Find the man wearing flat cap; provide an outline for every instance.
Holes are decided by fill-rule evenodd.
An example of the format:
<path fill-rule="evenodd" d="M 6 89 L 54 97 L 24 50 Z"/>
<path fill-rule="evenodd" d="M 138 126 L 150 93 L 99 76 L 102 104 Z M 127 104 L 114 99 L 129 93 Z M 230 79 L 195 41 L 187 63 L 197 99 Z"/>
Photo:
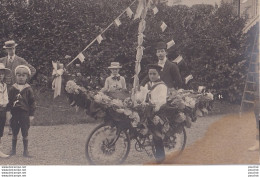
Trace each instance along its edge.
<path fill-rule="evenodd" d="M 4 46 L 3 47 L 6 51 L 8 55 L 6 57 L 0 58 L 0 63 L 2 63 L 6 66 L 5 67 L 11 70 L 11 73 L 5 77 L 5 82 L 7 85 L 8 91 L 15 82 L 15 68 L 19 65 L 25 65 L 29 67 L 31 71 L 31 77 L 33 77 L 35 75 L 36 71 L 36 69 L 32 66 L 24 59 L 20 57 L 15 54 L 15 49 L 17 45 L 14 40 L 9 40 L 11 41 L 6 41 Z M 10 126 L 9 129 L 9 135 L 12 135 L 12 132 Z"/>
<path fill-rule="evenodd" d="M 163 68 L 160 73 L 160 77 L 163 82 L 165 83 L 168 88 L 173 88 L 178 89 L 182 87 L 182 81 L 178 66 L 175 63 L 171 62 L 167 59 L 167 54 L 166 50 L 167 48 L 167 44 L 163 42 L 158 42 L 155 48 L 156 50 L 156 54 L 158 58 L 158 62 L 157 64 Z M 142 86 L 144 86 L 149 80 L 148 76 L 147 78 L 146 76 L 141 83 Z"/>

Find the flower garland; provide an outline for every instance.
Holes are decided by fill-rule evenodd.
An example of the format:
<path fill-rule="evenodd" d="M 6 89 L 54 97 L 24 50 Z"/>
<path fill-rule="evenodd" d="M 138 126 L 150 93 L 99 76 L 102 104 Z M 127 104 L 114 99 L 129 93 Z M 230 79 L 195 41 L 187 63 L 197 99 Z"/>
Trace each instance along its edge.
<path fill-rule="evenodd" d="M 83 87 L 77 85 L 75 81 L 69 80 L 66 84 L 65 90 L 71 97 L 71 101 L 75 102 L 75 104 L 81 107 L 85 108 L 86 104 L 90 102 L 89 100 L 93 101 L 101 108 L 105 111 L 109 110 L 118 115 L 118 117 L 125 118 L 129 118 L 133 127 L 137 127 L 138 124 L 141 120 L 141 118 L 144 114 L 144 110 L 147 105 L 141 102 L 140 100 L 143 100 L 144 94 L 148 92 L 145 90 L 141 90 L 141 92 L 137 93 L 136 98 L 136 102 L 134 105 L 130 97 L 123 100 L 118 99 L 114 99 L 101 92 L 94 92 L 88 91 Z M 186 120 L 195 112 L 196 116 L 201 116 L 202 112 L 207 114 L 209 107 L 209 103 L 213 101 L 213 95 L 210 93 L 199 93 L 192 90 L 185 90 L 182 89 L 178 90 L 170 90 L 168 96 L 167 100 L 167 104 L 172 110 L 176 112 L 177 117 L 176 122 L 180 123 Z M 167 109 L 166 111 L 161 111 L 167 114 Z M 172 116 L 172 111 L 168 114 Z M 157 120 L 154 121 L 157 122 Z"/>

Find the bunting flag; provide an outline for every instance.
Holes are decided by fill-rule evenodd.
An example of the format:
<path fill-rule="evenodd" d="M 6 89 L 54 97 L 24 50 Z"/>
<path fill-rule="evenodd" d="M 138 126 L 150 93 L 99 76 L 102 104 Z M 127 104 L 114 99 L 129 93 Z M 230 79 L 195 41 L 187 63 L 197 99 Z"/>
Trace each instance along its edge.
<path fill-rule="evenodd" d="M 192 77 L 194 76 L 190 75 L 186 77 L 185 80 L 185 84 L 186 84 L 192 79 L 194 78 Z"/>
<path fill-rule="evenodd" d="M 96 38 L 99 44 L 102 42 L 103 38 L 100 34 L 99 36 L 96 37 L 98 38 Z"/>
<path fill-rule="evenodd" d="M 168 42 L 167 45 L 167 49 L 171 48 L 174 44 L 175 46 L 175 44 L 174 40 L 172 40 Z"/>
<path fill-rule="evenodd" d="M 143 42 L 145 35 L 144 37 L 143 33 L 139 33 L 138 38 L 138 46 L 141 46 Z"/>
<path fill-rule="evenodd" d="M 179 64 L 183 59 L 183 57 L 179 55 L 175 60 L 172 61 L 175 62 L 177 64 Z"/>
<path fill-rule="evenodd" d="M 138 33 L 143 33 L 145 29 L 146 21 L 143 19 L 142 19 L 139 24 L 138 31 Z"/>
<path fill-rule="evenodd" d="M 120 22 L 119 18 L 118 18 L 114 20 L 114 23 L 118 28 L 121 24 L 121 20 Z"/>
<path fill-rule="evenodd" d="M 142 46 L 138 46 L 137 48 L 136 61 L 140 62 L 142 58 L 143 54 L 144 47 Z"/>
<path fill-rule="evenodd" d="M 140 18 L 144 8 L 144 1 L 146 0 L 138 0 L 138 4 L 134 18 L 134 20 L 138 18 Z"/>
<path fill-rule="evenodd" d="M 162 31 L 163 33 L 167 27 L 167 26 L 163 21 L 162 24 L 160 27 Z"/>
<path fill-rule="evenodd" d="M 81 52 L 81 53 L 68 63 L 66 67 L 67 67 L 73 63 L 76 59 L 78 59 L 82 62 L 84 61 L 85 57 L 82 53 L 83 52 L 86 50 L 96 41 L 100 44 L 104 39 L 103 39 L 102 34 L 110 28 L 111 26 L 116 25 L 118 28 L 121 24 L 121 21 L 119 19 L 124 13 L 128 13 L 126 14 L 131 18 L 133 15 L 134 14 L 130 7 L 134 4 L 137 0 L 135 0 L 120 14 L 112 23 L 110 23 L 100 34 L 86 46 Z M 146 1 L 147 0 L 139 0 L 139 2 L 137 10 L 138 13 L 136 15 L 138 14 L 139 18 L 140 18 L 142 14 L 142 10 L 144 9 L 144 5 Z M 140 16 L 139 14 L 140 12 Z"/>
<path fill-rule="evenodd" d="M 85 58 L 85 56 L 81 53 L 79 53 L 77 57 L 81 62 L 84 62 Z"/>
<path fill-rule="evenodd" d="M 130 8 L 129 6 L 126 10 L 127 16 L 130 18 L 132 18 L 133 14 L 133 12 Z"/>
<path fill-rule="evenodd" d="M 157 7 L 155 7 L 152 9 L 154 14 L 155 16 L 158 12 L 159 11 Z"/>

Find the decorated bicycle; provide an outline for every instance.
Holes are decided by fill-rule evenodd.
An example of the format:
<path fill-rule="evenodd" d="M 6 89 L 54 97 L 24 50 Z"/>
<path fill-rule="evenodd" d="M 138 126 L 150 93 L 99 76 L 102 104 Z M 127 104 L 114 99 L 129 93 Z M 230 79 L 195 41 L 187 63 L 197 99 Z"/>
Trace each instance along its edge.
<path fill-rule="evenodd" d="M 155 157 L 157 162 L 162 162 L 167 154 L 174 156 L 179 156 L 185 147 L 187 137 L 185 127 L 190 127 L 192 122 L 196 121 L 197 115 L 205 114 L 211 109 L 212 105 L 213 95 L 210 93 L 179 89 L 180 90 L 171 89 L 167 89 L 166 85 L 160 80 L 159 73 L 162 68 L 157 65 L 149 65 L 149 81 L 144 87 L 140 87 L 138 76 L 141 70 L 140 64 L 143 54 L 144 47 L 142 46 L 145 26 L 145 17 L 148 10 L 152 8 L 155 13 L 153 0 L 140 0 L 137 9 L 134 19 L 140 18 L 138 33 L 138 41 L 133 89 L 129 93 L 125 88 L 108 94 L 98 90 L 90 90 L 83 87 L 74 79 L 66 79 L 66 90 L 71 105 L 81 107 L 85 109 L 88 115 L 98 118 L 102 117 L 104 121 L 93 130 L 88 136 L 85 147 L 85 151 L 86 157 L 90 164 L 120 164 L 125 161 L 130 151 L 131 142 L 135 142 L 134 148 L 139 152 L 146 152 L 148 156 Z M 54 67 L 56 79 L 54 85 L 60 85 L 60 77 L 63 73 L 59 74 L 57 66 Z M 127 8 L 114 22 L 105 29 L 102 33 L 106 31 L 112 24 L 120 25 L 119 17 L 126 11 L 129 16 L 131 9 Z M 82 52 L 67 65 L 67 66 L 77 59 L 83 62 L 85 58 Z M 84 50 L 96 41 L 100 43 L 103 39 L 100 33 Z M 167 42 L 167 48 L 174 46 L 174 41 Z M 161 27 L 163 32 L 168 25 L 164 24 Z M 122 77 L 114 79 L 122 80 Z M 60 93 L 60 87 L 56 87 L 59 91 Z"/>

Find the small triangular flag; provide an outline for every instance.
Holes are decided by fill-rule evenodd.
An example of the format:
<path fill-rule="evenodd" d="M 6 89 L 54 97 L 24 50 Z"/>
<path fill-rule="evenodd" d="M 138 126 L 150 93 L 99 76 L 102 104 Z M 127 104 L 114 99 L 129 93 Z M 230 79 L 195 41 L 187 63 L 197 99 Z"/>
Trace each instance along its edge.
<path fill-rule="evenodd" d="M 175 62 L 177 64 L 179 64 L 183 59 L 183 57 L 179 55 L 175 60 L 172 61 Z"/>
<path fill-rule="evenodd" d="M 153 10 L 154 15 L 158 13 L 158 11 L 159 11 L 157 7 L 155 7 L 151 10 Z"/>
<path fill-rule="evenodd" d="M 192 79 L 194 78 L 192 77 L 194 76 L 190 75 L 186 77 L 185 80 L 185 84 L 186 84 Z"/>
<path fill-rule="evenodd" d="M 172 40 L 168 42 L 167 45 L 167 49 L 171 48 L 175 43 L 174 40 Z"/>
<path fill-rule="evenodd" d="M 167 27 L 167 25 L 163 22 L 161 26 L 160 27 L 162 30 L 163 33 Z"/>
<path fill-rule="evenodd" d="M 121 25 L 121 20 L 120 22 L 119 18 L 118 18 L 114 20 L 115 25 L 118 27 Z"/>
<path fill-rule="evenodd" d="M 127 15 L 130 19 L 133 15 L 133 12 L 130 8 L 129 6 L 126 10 Z"/>
<path fill-rule="evenodd" d="M 98 43 L 100 44 L 103 39 L 104 38 L 100 35 L 98 35 L 96 39 L 97 39 Z"/>
<path fill-rule="evenodd" d="M 85 56 L 81 53 L 79 54 L 78 54 L 77 58 L 82 62 L 84 62 L 85 58 Z"/>

